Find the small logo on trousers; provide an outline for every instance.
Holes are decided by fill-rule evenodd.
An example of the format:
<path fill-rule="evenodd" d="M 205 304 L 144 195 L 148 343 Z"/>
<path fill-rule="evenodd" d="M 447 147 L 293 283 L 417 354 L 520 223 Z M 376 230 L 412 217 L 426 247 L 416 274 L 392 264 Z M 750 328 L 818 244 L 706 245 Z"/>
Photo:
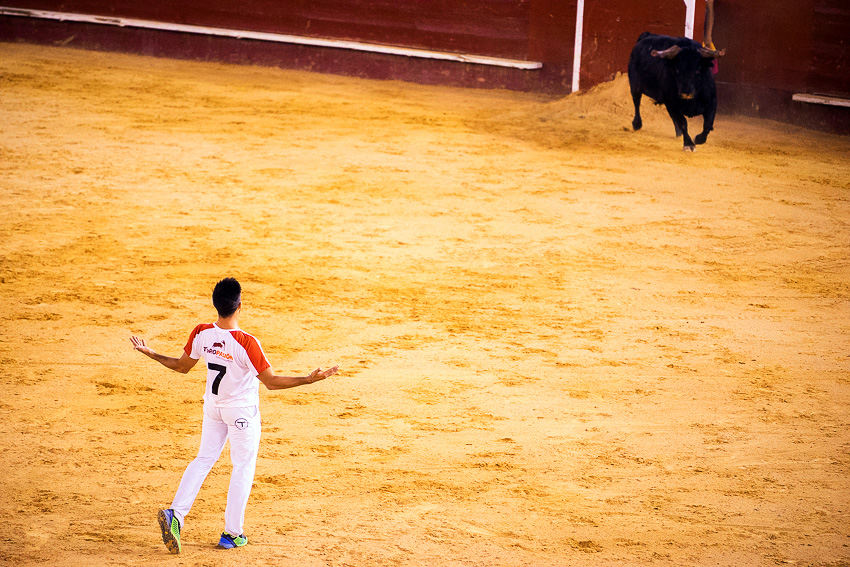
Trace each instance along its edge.
<path fill-rule="evenodd" d="M 235 427 L 240 430 L 242 430 L 248 427 L 248 420 L 244 418 L 238 418 L 235 422 Z"/>

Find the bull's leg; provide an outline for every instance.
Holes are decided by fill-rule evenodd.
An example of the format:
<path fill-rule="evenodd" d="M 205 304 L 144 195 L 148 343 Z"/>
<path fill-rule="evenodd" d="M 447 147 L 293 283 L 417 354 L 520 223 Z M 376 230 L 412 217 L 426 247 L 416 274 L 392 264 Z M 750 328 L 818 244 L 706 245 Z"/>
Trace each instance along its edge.
<path fill-rule="evenodd" d="M 634 104 L 635 109 L 635 113 L 634 118 L 632 123 L 634 131 L 639 131 L 642 127 L 642 119 L 640 113 L 640 106 L 642 94 L 639 90 L 632 90 L 631 92 Z"/>
<path fill-rule="evenodd" d="M 677 130 L 681 131 L 683 138 L 684 146 L 684 150 L 695 151 L 695 145 L 688 132 L 687 125 L 687 119 L 683 114 L 674 112 L 668 106 L 668 112 Z"/>
<path fill-rule="evenodd" d="M 710 109 L 703 115 L 704 121 L 703 126 L 703 130 L 700 134 L 696 136 L 695 140 L 696 144 L 703 144 L 706 142 L 708 134 L 713 130 L 713 126 L 716 112 L 716 106 Z"/>

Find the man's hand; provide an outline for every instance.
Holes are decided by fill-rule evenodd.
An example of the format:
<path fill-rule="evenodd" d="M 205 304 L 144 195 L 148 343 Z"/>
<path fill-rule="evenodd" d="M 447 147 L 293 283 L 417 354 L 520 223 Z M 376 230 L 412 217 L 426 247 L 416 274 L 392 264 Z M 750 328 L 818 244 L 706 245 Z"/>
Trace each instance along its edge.
<path fill-rule="evenodd" d="M 317 381 L 322 380 L 334 374 L 338 371 L 338 365 L 323 371 L 319 367 L 311 373 L 308 378 L 311 384 Z"/>
<path fill-rule="evenodd" d="M 338 365 L 323 371 L 320 367 L 306 376 L 285 376 L 275 375 L 271 367 L 267 368 L 256 377 L 270 390 L 275 390 L 286 389 L 313 383 L 317 381 L 322 380 L 334 374 L 338 371 Z"/>
<path fill-rule="evenodd" d="M 143 338 L 132 336 L 130 339 L 133 344 L 134 349 L 142 353 L 170 369 L 184 374 L 189 372 L 197 362 L 198 359 L 193 359 L 184 351 L 179 359 L 159 354 L 147 346 Z"/>
<path fill-rule="evenodd" d="M 149 356 L 156 353 L 155 351 L 147 346 L 144 339 L 133 335 L 130 339 L 134 346 L 134 349 L 139 351 Z"/>

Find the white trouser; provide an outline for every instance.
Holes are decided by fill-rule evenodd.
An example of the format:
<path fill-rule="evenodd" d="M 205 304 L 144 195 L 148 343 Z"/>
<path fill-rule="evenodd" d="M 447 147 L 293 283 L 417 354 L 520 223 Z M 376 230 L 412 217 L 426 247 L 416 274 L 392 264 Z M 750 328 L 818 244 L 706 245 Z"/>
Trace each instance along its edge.
<path fill-rule="evenodd" d="M 184 517 L 188 514 L 207 475 L 218 459 L 228 438 L 230 439 L 230 456 L 233 465 L 227 499 L 225 514 L 225 531 L 234 536 L 243 534 L 243 527 L 246 508 L 253 482 L 259 446 L 261 427 L 259 410 L 257 406 L 237 408 L 219 407 L 205 404 L 201 440 L 198 455 L 186 468 L 171 506 L 182 526 Z"/>

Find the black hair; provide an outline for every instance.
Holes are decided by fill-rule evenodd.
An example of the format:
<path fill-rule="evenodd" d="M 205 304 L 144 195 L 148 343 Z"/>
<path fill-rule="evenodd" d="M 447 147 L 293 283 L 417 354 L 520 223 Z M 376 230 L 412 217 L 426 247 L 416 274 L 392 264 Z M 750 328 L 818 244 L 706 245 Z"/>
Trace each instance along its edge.
<path fill-rule="evenodd" d="M 235 278 L 231 277 L 227 277 L 218 282 L 214 288 L 212 296 L 213 304 L 221 318 L 229 317 L 235 313 L 241 301 L 241 286 Z"/>

